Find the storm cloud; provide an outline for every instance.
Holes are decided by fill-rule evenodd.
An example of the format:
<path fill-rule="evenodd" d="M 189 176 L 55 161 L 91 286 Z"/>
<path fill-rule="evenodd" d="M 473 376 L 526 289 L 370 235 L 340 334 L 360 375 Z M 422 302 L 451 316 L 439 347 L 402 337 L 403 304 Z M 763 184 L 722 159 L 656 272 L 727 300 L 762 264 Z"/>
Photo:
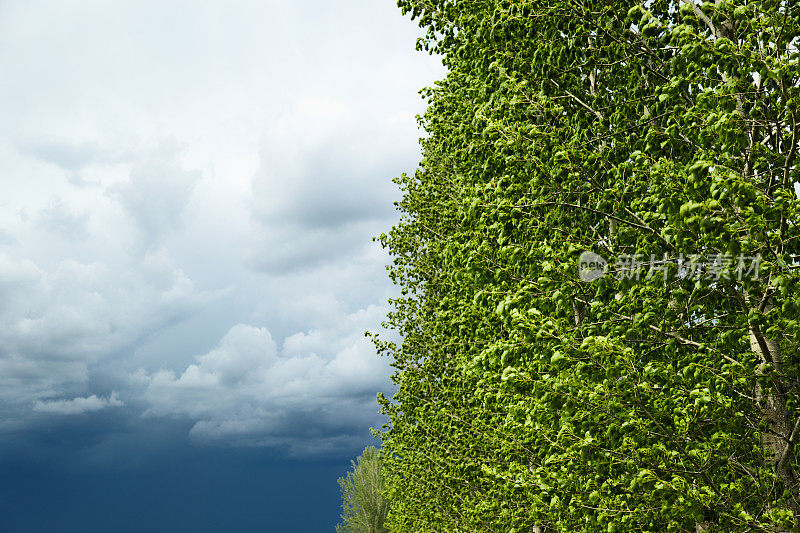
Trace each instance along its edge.
<path fill-rule="evenodd" d="M 364 331 L 378 331 L 394 291 L 384 273 L 388 258 L 371 239 L 393 224 L 398 193 L 390 179 L 415 167 L 418 156 L 416 114 L 424 109 L 416 91 L 443 74 L 438 59 L 412 53 L 416 31 L 391 5 L 367 0 L 283 2 L 145 2 L 7 2 L 0 5 L 0 64 L 6 81 L 0 85 L 0 154 L 3 194 L 0 198 L 0 435 L 4 448 L 38 439 L 44 429 L 90 433 L 93 450 L 123 445 L 120 435 L 148 434 L 149 428 L 171 426 L 192 446 L 262 448 L 297 457 L 354 452 L 368 437 L 368 428 L 380 425 L 375 394 L 391 391 L 389 362 L 377 356 Z"/>

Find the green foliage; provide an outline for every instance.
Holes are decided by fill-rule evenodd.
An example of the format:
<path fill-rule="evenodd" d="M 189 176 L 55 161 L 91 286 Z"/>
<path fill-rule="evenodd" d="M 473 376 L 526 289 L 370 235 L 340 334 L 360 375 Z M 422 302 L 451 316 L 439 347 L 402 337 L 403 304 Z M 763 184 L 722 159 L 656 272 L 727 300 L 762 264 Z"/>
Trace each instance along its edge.
<path fill-rule="evenodd" d="M 383 435 L 392 531 L 643 531 L 796 531 L 798 510 L 796 449 L 800 406 L 798 270 L 789 256 L 799 253 L 797 181 L 800 5 L 770 0 L 694 4 L 676 1 L 573 2 L 530 0 L 399 0 L 398 5 L 427 31 L 418 46 L 441 55 L 449 75 L 423 93 L 429 108 L 421 119 L 426 131 L 419 171 L 396 179 L 403 192 L 401 222 L 379 240 L 394 256 L 389 275 L 403 290 L 386 322 L 404 338 L 400 344 L 378 342 L 379 349 L 393 358 L 397 395 L 379 400 L 390 421 Z M 759 277 L 680 278 L 675 271 L 639 280 L 609 275 L 587 284 L 577 278 L 577 256 L 586 249 L 604 256 L 763 256 Z"/>
<path fill-rule="evenodd" d="M 343 522 L 336 526 L 337 533 L 383 533 L 388 531 L 384 525 L 389 508 L 389 505 L 383 494 L 385 490 L 380 451 L 372 447 L 367 447 L 357 461 L 352 461 L 352 469 L 345 477 L 338 480 L 343 500 L 341 517 Z"/>

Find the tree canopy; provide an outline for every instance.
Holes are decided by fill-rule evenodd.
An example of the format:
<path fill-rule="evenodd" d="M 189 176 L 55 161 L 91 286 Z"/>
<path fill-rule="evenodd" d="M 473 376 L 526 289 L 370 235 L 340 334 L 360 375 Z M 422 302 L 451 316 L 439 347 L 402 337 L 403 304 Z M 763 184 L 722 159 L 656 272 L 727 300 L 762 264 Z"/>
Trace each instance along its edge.
<path fill-rule="evenodd" d="M 396 179 L 403 192 L 401 221 L 380 240 L 395 257 L 388 273 L 403 290 L 386 322 L 404 339 L 397 344 L 378 341 L 379 350 L 393 358 L 397 394 L 379 400 L 390 421 L 383 435 L 392 531 L 798 531 L 799 329 L 797 171 L 800 3 L 771 0 L 710 2 L 553 0 L 400 0 L 397 4 L 426 30 L 419 47 L 441 56 L 449 74 L 425 91 L 423 158 L 416 173 Z M 577 264 L 586 250 L 609 263 L 595 280 L 581 280 Z"/>
<path fill-rule="evenodd" d="M 388 503 L 384 496 L 385 488 L 380 451 L 372 447 L 367 447 L 356 461 L 352 461 L 352 470 L 344 477 L 338 480 L 342 496 L 342 523 L 336 526 L 337 533 L 384 533 L 388 531 L 385 526 L 385 522 L 389 507 Z"/>

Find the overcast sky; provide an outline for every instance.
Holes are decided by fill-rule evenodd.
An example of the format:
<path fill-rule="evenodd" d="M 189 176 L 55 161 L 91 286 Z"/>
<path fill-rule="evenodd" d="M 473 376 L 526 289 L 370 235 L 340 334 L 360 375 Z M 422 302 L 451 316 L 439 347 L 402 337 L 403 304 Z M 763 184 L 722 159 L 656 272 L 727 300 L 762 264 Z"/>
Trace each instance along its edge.
<path fill-rule="evenodd" d="M 376 392 L 389 390 L 389 362 L 378 357 L 363 332 L 378 329 L 393 291 L 383 267 L 389 260 L 370 238 L 388 229 L 396 218 L 392 202 L 399 197 L 391 178 L 414 169 L 419 158 L 415 115 L 425 109 L 417 91 L 444 75 L 438 60 L 413 51 L 418 29 L 388 0 L 184 0 L 21 0 L 0 2 L 0 405 L 0 462 L 6 473 L 4 490 L 14 493 L 14 475 L 29 482 L 34 468 L 49 487 L 76 479 L 92 490 L 89 474 L 133 464 L 145 470 L 177 451 L 225 462 L 235 456 L 244 472 L 268 455 L 279 470 L 289 464 L 318 465 L 308 476 L 337 490 L 328 459 L 342 465 L 369 440 L 369 427 L 378 425 Z M 22 515 L 0 518 L 4 530 L 33 531 L 46 526 Z M 79 523 L 63 508 L 63 520 L 73 520 L 75 531 L 103 530 L 102 526 Z M 19 495 L 18 510 L 31 503 Z"/>

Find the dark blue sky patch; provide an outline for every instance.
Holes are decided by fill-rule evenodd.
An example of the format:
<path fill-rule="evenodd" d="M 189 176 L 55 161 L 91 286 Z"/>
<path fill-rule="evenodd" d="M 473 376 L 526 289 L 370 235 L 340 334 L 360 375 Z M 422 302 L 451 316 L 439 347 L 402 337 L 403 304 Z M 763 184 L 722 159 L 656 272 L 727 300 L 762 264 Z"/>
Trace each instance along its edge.
<path fill-rule="evenodd" d="M 115 463 L 88 464 L 79 457 L 81 449 L 68 450 L 70 446 L 86 444 L 75 435 L 51 436 L 51 442 L 40 444 L 39 451 L 44 454 L 38 459 L 20 450 L 5 450 L 0 466 L 0 531 L 11 533 L 102 533 L 179 532 L 308 532 L 329 531 L 338 519 L 340 500 L 336 479 L 348 470 L 350 460 L 359 450 L 346 457 L 296 460 L 279 459 L 271 450 L 256 448 L 200 448 L 165 439 L 157 448 L 157 454 L 144 456 L 131 449 L 120 449 Z M 56 442 L 68 449 L 60 453 L 46 453 Z M 174 428 L 173 437 L 180 435 L 180 428 Z"/>

